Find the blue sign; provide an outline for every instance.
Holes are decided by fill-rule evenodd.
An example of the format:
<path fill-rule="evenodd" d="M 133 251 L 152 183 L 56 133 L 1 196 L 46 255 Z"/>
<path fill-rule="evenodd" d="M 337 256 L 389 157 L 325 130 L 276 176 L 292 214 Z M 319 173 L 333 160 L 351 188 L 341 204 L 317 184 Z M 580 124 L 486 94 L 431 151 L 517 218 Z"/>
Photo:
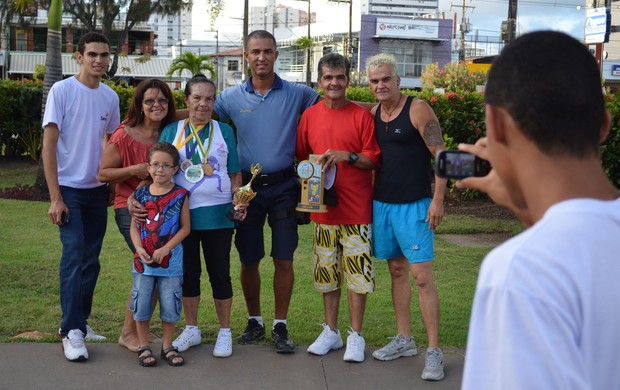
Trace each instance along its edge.
<path fill-rule="evenodd" d="M 601 43 L 609 41 L 611 18 L 610 10 L 605 7 L 588 9 L 586 13 L 585 32 L 585 43 Z"/>
<path fill-rule="evenodd" d="M 620 76 L 620 65 L 613 64 L 612 67 L 612 76 Z"/>

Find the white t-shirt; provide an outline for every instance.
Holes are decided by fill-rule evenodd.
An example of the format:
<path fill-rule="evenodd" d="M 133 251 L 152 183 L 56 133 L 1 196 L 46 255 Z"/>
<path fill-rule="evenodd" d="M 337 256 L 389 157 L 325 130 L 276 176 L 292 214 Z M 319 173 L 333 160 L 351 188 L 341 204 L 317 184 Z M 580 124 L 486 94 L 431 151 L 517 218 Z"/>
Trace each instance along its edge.
<path fill-rule="evenodd" d="M 576 199 L 559 203 L 550 208 L 541 220 L 529 229 L 492 251 L 483 262 L 477 285 L 469 331 L 462 389 L 620 389 L 620 198 L 613 201 L 601 201 L 590 199 Z"/>
<path fill-rule="evenodd" d="M 55 123 L 60 131 L 57 147 L 58 173 L 58 180 L 60 185 L 75 188 L 93 188 L 103 185 L 96 178 L 99 168 L 104 145 L 105 133 L 111 134 L 120 124 L 119 99 L 116 93 L 105 84 L 100 83 L 98 88 L 93 89 L 86 86 L 73 77 L 54 83 L 48 95 L 42 124 L 42 128 L 51 123 Z"/>

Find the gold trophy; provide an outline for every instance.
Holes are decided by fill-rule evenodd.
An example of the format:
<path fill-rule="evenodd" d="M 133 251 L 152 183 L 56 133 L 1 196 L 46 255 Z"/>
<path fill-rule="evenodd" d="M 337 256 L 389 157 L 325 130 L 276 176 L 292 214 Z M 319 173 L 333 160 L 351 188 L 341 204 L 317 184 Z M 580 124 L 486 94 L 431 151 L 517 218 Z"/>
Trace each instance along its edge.
<path fill-rule="evenodd" d="M 252 177 L 246 185 L 240 187 L 235 190 L 234 196 L 238 203 L 248 203 L 258 194 L 252 190 L 251 185 L 253 180 L 261 173 L 262 167 L 258 162 L 250 166 L 250 172 L 252 173 Z M 241 222 L 245 219 L 246 213 L 239 211 L 239 206 L 234 206 L 227 214 L 228 218 L 236 222 Z"/>
<path fill-rule="evenodd" d="M 301 180 L 301 199 L 296 208 L 297 211 L 306 212 L 317 212 L 322 213 L 328 211 L 325 202 L 325 175 L 322 171 L 322 166 L 319 162 L 320 155 L 311 154 L 308 159 L 300 162 L 297 167 L 297 173 Z"/>

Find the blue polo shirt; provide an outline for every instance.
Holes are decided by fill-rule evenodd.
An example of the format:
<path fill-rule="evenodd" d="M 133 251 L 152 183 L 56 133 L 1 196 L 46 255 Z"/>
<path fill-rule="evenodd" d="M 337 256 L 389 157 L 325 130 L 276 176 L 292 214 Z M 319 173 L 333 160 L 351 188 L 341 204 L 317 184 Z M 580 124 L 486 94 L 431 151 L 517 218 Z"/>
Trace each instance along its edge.
<path fill-rule="evenodd" d="M 249 171 L 249 165 L 259 162 L 263 167 L 262 173 L 272 173 L 291 167 L 295 153 L 296 140 L 298 121 L 302 112 L 317 101 L 319 94 L 313 89 L 304 85 L 287 82 L 275 74 L 275 81 L 272 87 L 264 96 L 253 88 L 251 76 L 245 84 L 226 89 L 217 96 L 215 104 L 215 110 L 221 120 L 232 119 L 237 129 L 238 149 L 239 162 L 242 170 Z"/>

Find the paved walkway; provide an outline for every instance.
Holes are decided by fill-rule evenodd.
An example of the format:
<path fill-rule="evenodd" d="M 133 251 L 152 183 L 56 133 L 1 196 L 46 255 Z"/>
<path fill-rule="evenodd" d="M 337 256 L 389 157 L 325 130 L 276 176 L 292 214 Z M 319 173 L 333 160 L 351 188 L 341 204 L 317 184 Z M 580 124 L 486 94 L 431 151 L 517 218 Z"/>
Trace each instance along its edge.
<path fill-rule="evenodd" d="M 81 363 L 67 361 L 62 353 L 60 343 L 0 343 L 0 389 L 59 389 L 118 390 L 143 388 L 162 389 L 292 389 L 297 390 L 334 389 L 414 389 L 418 390 L 431 389 L 440 390 L 460 388 L 464 359 L 464 351 L 460 349 L 444 349 L 446 379 L 438 382 L 423 381 L 420 377 L 424 364 L 424 349 L 419 350 L 419 356 L 402 358 L 389 362 L 383 362 L 372 359 L 371 350 L 366 349 L 366 360 L 362 363 L 347 363 L 342 360 L 343 350 L 333 351 L 322 358 L 308 354 L 305 347 L 297 346 L 297 352 L 291 355 L 282 355 L 275 353 L 271 346 L 246 346 L 234 345 L 233 354 L 230 358 L 219 359 L 212 356 L 213 345 L 199 345 L 183 353 L 187 363 L 182 367 L 170 367 L 158 357 L 159 365 L 154 368 L 140 368 L 136 355 L 113 343 L 87 343 L 90 359 Z M 155 343 L 153 351 L 159 351 L 160 345 Z"/>

